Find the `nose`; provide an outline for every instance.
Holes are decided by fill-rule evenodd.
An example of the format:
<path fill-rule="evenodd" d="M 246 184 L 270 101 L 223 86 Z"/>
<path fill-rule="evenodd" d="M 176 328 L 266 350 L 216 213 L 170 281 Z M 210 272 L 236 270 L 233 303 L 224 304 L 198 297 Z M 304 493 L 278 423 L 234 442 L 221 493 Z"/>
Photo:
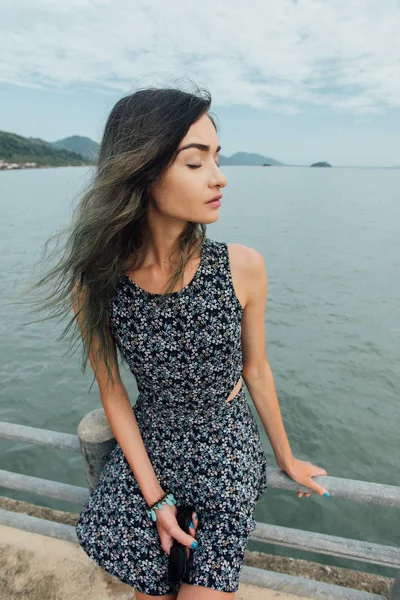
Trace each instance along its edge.
<path fill-rule="evenodd" d="M 214 179 L 212 187 L 216 187 L 223 188 L 227 185 L 227 180 L 226 178 L 220 169 L 220 168 L 216 166 L 215 173 L 215 179 Z"/>

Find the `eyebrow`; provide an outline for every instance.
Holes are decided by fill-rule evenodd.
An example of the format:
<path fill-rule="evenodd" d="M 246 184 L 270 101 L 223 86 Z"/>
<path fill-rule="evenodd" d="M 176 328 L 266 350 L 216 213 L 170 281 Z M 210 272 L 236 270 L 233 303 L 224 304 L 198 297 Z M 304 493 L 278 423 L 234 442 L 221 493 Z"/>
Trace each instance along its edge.
<path fill-rule="evenodd" d="M 196 148 L 204 152 L 209 152 L 210 150 L 210 146 L 208 145 L 203 144 L 199 143 L 191 143 L 182 147 L 177 151 L 180 152 L 189 148 Z M 220 144 L 216 150 L 216 152 L 220 152 L 221 148 Z"/>

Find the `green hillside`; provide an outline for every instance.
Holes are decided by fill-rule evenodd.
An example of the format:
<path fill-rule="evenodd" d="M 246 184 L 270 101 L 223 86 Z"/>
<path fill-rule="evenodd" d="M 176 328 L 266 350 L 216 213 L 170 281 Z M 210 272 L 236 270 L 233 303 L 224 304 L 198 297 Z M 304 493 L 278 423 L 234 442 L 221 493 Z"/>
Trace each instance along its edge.
<path fill-rule="evenodd" d="M 75 135 L 53 142 L 53 145 L 57 147 L 66 149 L 79 154 L 90 160 L 96 161 L 98 156 L 99 144 L 87 137 Z"/>
<path fill-rule="evenodd" d="M 12 133 L 0 131 L 0 160 L 17 163 L 34 162 L 41 166 L 75 166 L 89 164 L 94 162 L 76 153 L 52 145 L 52 144 L 38 138 L 28 138 Z"/>

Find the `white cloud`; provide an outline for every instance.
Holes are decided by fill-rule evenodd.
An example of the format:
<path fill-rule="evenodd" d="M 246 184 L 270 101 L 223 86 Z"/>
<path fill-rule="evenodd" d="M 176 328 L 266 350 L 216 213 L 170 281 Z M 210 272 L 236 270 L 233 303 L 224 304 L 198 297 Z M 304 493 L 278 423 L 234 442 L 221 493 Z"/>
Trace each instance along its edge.
<path fill-rule="evenodd" d="M 25 86 L 68 89 L 77 84 L 101 91 L 126 93 L 137 85 L 164 83 L 186 75 L 209 88 L 215 105 L 242 104 L 258 108 L 266 107 L 293 115 L 307 104 L 325 106 L 346 112 L 369 113 L 400 105 L 400 5 L 398 0 L 343 0 L 254 0 L 249 2 L 176 0 L 168 3 L 161 0 L 68 0 L 22 0 L 16 1 L 3 0 L 0 42 L 0 81 Z"/>

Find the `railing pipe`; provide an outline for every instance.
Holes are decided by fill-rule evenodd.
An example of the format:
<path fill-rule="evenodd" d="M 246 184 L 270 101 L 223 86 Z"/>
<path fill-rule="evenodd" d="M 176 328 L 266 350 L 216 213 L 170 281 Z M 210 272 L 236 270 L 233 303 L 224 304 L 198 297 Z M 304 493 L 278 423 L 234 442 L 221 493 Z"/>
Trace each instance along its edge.
<path fill-rule="evenodd" d="M 16 473 L 3 470 L 0 470 L 0 485 L 9 489 L 21 491 L 65 501 L 76 503 L 83 506 L 90 494 L 87 489 L 73 485 Z"/>
<path fill-rule="evenodd" d="M 38 428 L 0 421 L 0 438 L 16 441 L 35 444 L 46 447 L 62 450 L 76 452 L 80 451 L 79 441 L 78 436 L 71 434 L 42 429 Z"/>

